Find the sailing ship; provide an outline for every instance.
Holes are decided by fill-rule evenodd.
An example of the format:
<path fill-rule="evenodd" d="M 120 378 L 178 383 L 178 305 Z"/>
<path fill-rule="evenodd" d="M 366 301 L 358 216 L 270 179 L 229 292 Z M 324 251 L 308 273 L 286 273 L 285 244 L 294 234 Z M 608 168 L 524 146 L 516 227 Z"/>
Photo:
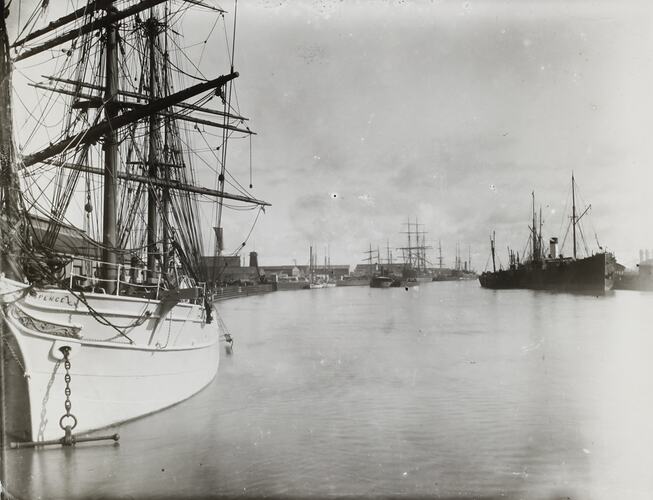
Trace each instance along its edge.
<path fill-rule="evenodd" d="M 402 251 L 404 264 L 402 271 L 401 286 L 413 286 L 414 283 L 422 283 L 432 281 L 433 277 L 429 267 L 430 263 L 425 252 L 433 247 L 426 245 L 425 232 L 419 229 L 422 224 L 418 224 L 417 219 L 412 224 L 409 218 L 406 224 L 408 230 L 404 232 L 407 236 L 407 246 L 398 249 Z"/>
<path fill-rule="evenodd" d="M 379 249 L 373 250 L 370 243 L 369 251 L 364 252 L 369 256 L 363 260 L 368 263 L 369 276 L 368 281 L 370 288 L 389 288 L 395 279 L 389 275 L 388 267 L 384 268 L 381 264 L 380 253 Z M 373 261 L 376 254 L 376 262 Z"/>
<path fill-rule="evenodd" d="M 324 282 L 317 274 L 317 253 L 314 253 L 312 244 L 309 250 L 309 282 L 308 289 L 318 289 L 325 288 Z"/>
<path fill-rule="evenodd" d="M 566 257 L 559 253 L 557 237 L 552 237 L 549 242 L 549 251 L 547 256 L 543 244 L 541 211 L 538 229 L 535 207 L 535 199 L 533 193 L 533 218 L 530 239 L 530 258 L 520 263 L 519 255 L 511 250 L 509 257 L 509 269 L 496 269 L 494 234 L 490 240 L 493 270 L 480 275 L 479 280 L 482 287 L 494 289 L 518 288 L 599 293 L 604 293 L 612 288 L 617 272 L 617 264 L 613 254 L 603 250 L 580 259 L 577 254 L 577 227 L 581 218 L 589 211 L 589 206 L 578 216 L 576 210 L 576 189 L 575 180 L 572 173 L 572 213 L 571 220 L 573 244 L 573 257 Z"/>
<path fill-rule="evenodd" d="M 336 287 L 336 282 L 331 279 L 333 273 L 330 262 L 330 252 L 328 246 L 325 252 L 324 269 L 324 288 L 332 288 Z"/>
<path fill-rule="evenodd" d="M 196 68 L 185 70 L 181 26 L 176 24 L 188 10 L 198 8 L 212 18 L 224 19 L 224 11 L 200 0 L 89 1 L 83 6 L 36 29 L 37 21 L 48 16 L 47 2 L 40 2 L 16 41 L 10 45 L 6 22 L 8 1 L 0 0 L 0 151 L 2 184 L 0 212 L 2 341 L 3 361 L 15 363 L 23 376 L 6 390 L 22 392 L 29 417 L 15 437 L 40 443 L 109 426 L 168 407 L 195 394 L 213 380 L 218 370 L 221 333 L 201 271 L 202 232 L 198 221 L 197 197 L 217 200 L 221 215 L 223 199 L 261 206 L 268 205 L 242 191 L 238 195 L 225 192 L 227 141 L 231 133 L 251 134 L 232 104 L 233 81 L 239 76 L 233 66 L 233 39 L 226 73 L 206 79 Z M 12 68 L 23 64 L 55 66 L 53 74 L 33 87 L 50 92 L 52 104 L 36 121 L 43 123 L 47 112 L 57 115 L 61 124 L 58 138 L 49 130 L 50 144 L 30 153 L 27 145 L 39 138 L 39 131 L 17 140 L 19 129 L 12 126 Z M 218 130 L 215 152 L 216 190 L 201 186 L 192 162 L 198 163 L 197 143 L 206 128 Z M 185 85 L 190 76 L 197 83 Z"/>

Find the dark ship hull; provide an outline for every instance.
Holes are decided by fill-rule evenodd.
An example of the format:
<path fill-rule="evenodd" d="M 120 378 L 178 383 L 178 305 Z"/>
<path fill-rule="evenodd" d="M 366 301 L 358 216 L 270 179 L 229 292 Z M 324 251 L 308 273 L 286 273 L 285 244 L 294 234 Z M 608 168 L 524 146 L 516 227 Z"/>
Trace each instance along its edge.
<path fill-rule="evenodd" d="M 482 273 L 479 280 L 482 287 L 493 289 L 525 289 L 603 293 L 612 288 L 616 270 L 616 262 L 614 256 L 608 253 L 599 253 L 583 259 L 548 259 L 541 262 L 525 264 L 511 269 Z"/>
<path fill-rule="evenodd" d="M 394 280 L 390 277 L 386 276 L 373 276 L 370 281 L 369 286 L 373 288 L 389 288 Z"/>
<path fill-rule="evenodd" d="M 366 277 L 346 277 L 336 282 L 336 286 L 340 287 L 343 286 L 367 286 L 370 282 L 370 278 Z"/>

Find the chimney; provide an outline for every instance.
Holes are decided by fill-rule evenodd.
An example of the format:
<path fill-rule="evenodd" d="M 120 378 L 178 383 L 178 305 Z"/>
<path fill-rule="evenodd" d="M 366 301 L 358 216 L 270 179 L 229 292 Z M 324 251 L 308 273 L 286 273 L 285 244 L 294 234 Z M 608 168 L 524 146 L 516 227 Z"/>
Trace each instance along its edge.
<path fill-rule="evenodd" d="M 258 267 L 258 263 L 257 252 L 253 251 L 249 253 L 249 267 L 259 268 Z"/>

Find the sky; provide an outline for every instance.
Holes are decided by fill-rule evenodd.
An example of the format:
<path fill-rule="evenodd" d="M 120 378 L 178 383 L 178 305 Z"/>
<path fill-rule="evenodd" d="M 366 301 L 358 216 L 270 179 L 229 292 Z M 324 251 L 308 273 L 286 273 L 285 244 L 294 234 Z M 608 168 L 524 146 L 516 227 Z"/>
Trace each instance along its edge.
<path fill-rule="evenodd" d="M 597 251 L 597 243 L 614 252 L 621 263 L 635 265 L 640 247 L 653 249 L 651 217 L 653 102 L 653 11 L 645 2 L 557 1 L 285 1 L 249 0 L 238 4 L 235 54 L 238 106 L 257 135 L 251 139 L 252 195 L 272 204 L 251 228 L 257 212 L 224 212 L 226 250 L 236 249 L 252 230 L 242 254 L 256 249 L 262 266 L 308 262 L 309 244 L 315 247 L 321 260 L 328 246 L 332 264 L 359 264 L 369 246 L 385 248 L 388 241 L 395 257 L 405 242 L 406 221 L 418 221 L 426 235 L 430 261 L 437 262 L 437 245 L 441 242 L 445 265 L 453 265 L 455 247 L 459 243 L 465 261 L 471 252 L 472 267 L 481 272 L 488 264 L 490 235 L 494 230 L 500 257 L 505 264 L 508 246 L 520 252 L 526 245 L 531 217 L 531 191 L 543 213 L 543 236 L 564 238 L 570 216 L 570 180 L 574 172 L 580 197 L 579 211 L 592 204 L 582 223 L 589 251 Z M 230 146 L 229 170 L 245 185 L 249 185 L 250 151 L 248 139 Z M 216 75 L 225 73 L 223 35 L 217 34 L 202 57 L 204 70 Z M 213 20 L 201 14 L 187 16 L 184 32 L 191 34 Z M 201 215 L 209 250 L 212 206 L 204 203 Z M 235 9 L 232 2 L 221 2 L 230 29 Z M 569 235 L 564 252 L 571 254 Z"/>
<path fill-rule="evenodd" d="M 582 222 L 589 251 L 597 251 L 597 242 L 615 252 L 621 262 L 634 265 L 640 248 L 653 248 L 651 189 L 653 74 L 652 8 L 637 2 L 385 2 L 281 2 L 253 1 L 238 5 L 236 57 L 239 99 L 258 134 L 253 140 L 254 193 L 274 205 L 258 220 L 252 241 L 264 265 L 306 261 L 310 242 L 322 256 L 328 245 L 332 262 L 357 263 L 369 245 L 403 247 L 407 220 L 419 222 L 430 246 L 442 245 L 445 264 L 452 265 L 457 241 L 465 259 L 471 245 L 472 266 L 481 271 L 487 265 L 490 232 L 495 231 L 500 254 L 507 254 L 506 246 L 522 251 L 528 239 L 532 190 L 543 213 L 544 237 L 564 237 L 570 216 L 570 182 L 573 171 L 581 199 L 579 211 L 592 204 Z M 225 225 L 227 244 L 238 232 Z M 567 236 L 566 253 L 571 254 L 571 236 Z M 435 247 L 428 258 L 438 261 Z"/>

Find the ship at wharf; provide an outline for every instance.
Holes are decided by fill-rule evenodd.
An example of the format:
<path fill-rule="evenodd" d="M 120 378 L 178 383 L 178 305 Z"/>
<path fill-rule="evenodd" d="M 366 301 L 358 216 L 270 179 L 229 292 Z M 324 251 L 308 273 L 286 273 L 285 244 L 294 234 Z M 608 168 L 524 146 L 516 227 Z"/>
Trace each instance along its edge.
<path fill-rule="evenodd" d="M 494 234 L 490 241 L 493 270 L 482 273 L 479 278 L 482 287 L 493 289 L 530 289 L 560 291 L 571 291 L 595 293 L 601 294 L 612 289 L 614 282 L 618 275 L 618 265 L 613 254 L 602 249 L 595 253 L 582 258 L 578 258 L 577 245 L 577 227 L 581 219 L 589 211 L 589 205 L 579 216 L 576 211 L 575 180 L 572 174 L 571 192 L 572 196 L 572 211 L 571 222 L 573 245 L 573 257 L 566 257 L 561 254 L 558 247 L 558 237 L 550 238 L 548 255 L 546 255 L 543 243 L 541 209 L 538 223 L 535 207 L 535 198 L 532 194 L 532 224 L 529 238 L 530 248 L 530 257 L 521 262 L 518 254 L 510 250 L 508 269 L 496 269 L 495 246 Z"/>
<path fill-rule="evenodd" d="M 236 73 L 232 58 L 223 74 L 189 85 L 179 51 L 171 58 L 169 45 L 184 46 L 180 25 L 182 14 L 202 2 L 181 2 L 181 11 L 162 0 L 91 2 L 47 23 L 40 5 L 11 46 L 6 23 L 9 2 L 0 0 L 0 143 L 2 184 L 0 217 L 2 334 L 3 374 L 19 374 L 14 380 L 3 379 L 3 390 L 20 410 L 15 421 L 6 421 L 5 433 L 19 446 L 36 446 L 51 443 L 73 444 L 88 438 L 79 435 L 166 408 L 194 395 L 216 377 L 222 334 L 201 269 L 202 233 L 196 218 L 198 195 L 218 200 L 220 227 L 224 199 L 259 207 L 269 204 L 243 193 L 231 194 L 224 187 L 228 130 L 251 134 L 231 100 Z M 39 150 L 34 144 L 44 133 L 38 129 L 46 121 L 38 119 L 32 135 L 15 140 L 19 130 L 12 127 L 12 73 L 27 65 L 52 74 L 33 86 L 51 96 L 45 114 L 62 115 L 57 133 L 50 129 L 50 143 Z M 181 138 L 182 122 L 221 129 L 218 190 L 196 185 L 197 152 Z M 59 58 L 51 59 L 48 52 L 71 42 Z M 218 18 L 225 13 L 216 7 L 203 6 Z"/>

